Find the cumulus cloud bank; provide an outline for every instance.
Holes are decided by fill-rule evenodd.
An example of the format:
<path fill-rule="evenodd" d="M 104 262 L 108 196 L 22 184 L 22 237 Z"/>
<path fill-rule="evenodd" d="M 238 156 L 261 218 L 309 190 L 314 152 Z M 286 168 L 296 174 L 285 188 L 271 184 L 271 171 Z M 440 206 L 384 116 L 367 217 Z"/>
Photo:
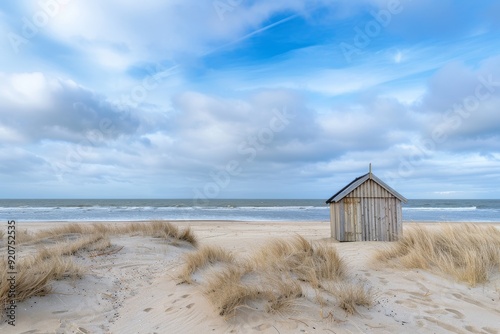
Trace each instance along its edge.
<path fill-rule="evenodd" d="M 500 164 L 500 48 L 495 42 L 499 27 L 490 12 L 495 5 L 491 0 L 472 7 L 456 0 L 444 3 L 366 0 L 362 2 L 292 1 L 257 2 L 201 1 L 83 2 L 55 0 L 49 9 L 37 3 L 1 5 L 3 31 L 23 39 L 13 48 L 12 38 L 3 39 L 1 47 L 10 56 L 0 58 L 0 179 L 7 185 L 4 197 L 197 197 L 292 197 L 322 198 L 366 170 L 371 161 L 377 174 L 411 198 L 462 196 L 492 198 L 500 196 L 496 186 Z M 353 44 L 358 50 L 347 58 L 341 43 Z M 398 10 L 381 22 L 380 14 L 397 5 Z M 206 186 L 219 182 L 217 191 Z M 220 175 L 231 173 L 230 183 Z"/>

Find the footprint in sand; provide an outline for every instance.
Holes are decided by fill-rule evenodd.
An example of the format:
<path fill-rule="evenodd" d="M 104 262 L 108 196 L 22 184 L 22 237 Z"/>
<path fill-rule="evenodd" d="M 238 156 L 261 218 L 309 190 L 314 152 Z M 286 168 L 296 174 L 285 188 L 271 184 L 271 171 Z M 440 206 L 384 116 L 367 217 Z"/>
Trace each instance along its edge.
<path fill-rule="evenodd" d="M 419 328 L 421 328 L 425 327 L 425 325 L 424 321 L 420 320 L 417 320 L 416 323 Z"/>
<path fill-rule="evenodd" d="M 417 304 L 411 301 L 407 300 L 396 300 L 395 302 L 396 304 L 400 304 L 412 309 L 416 309 L 417 308 Z"/>
<path fill-rule="evenodd" d="M 488 327 L 482 327 L 482 329 L 488 333 L 493 334 L 499 334 L 500 332 L 500 330 Z"/>
<path fill-rule="evenodd" d="M 185 298 L 186 298 L 191 295 L 188 294 L 186 294 L 180 297 Z"/>
<path fill-rule="evenodd" d="M 429 290 L 425 285 L 419 282 L 415 282 L 415 285 L 419 287 L 421 291 L 428 292 Z"/>
<path fill-rule="evenodd" d="M 453 313 L 455 316 L 455 318 L 460 319 L 464 319 L 465 316 L 460 312 L 456 310 L 448 308 L 446 308 L 444 309 L 450 313 Z"/>
<path fill-rule="evenodd" d="M 261 324 L 255 327 L 252 328 L 256 330 L 259 331 L 263 331 L 273 326 L 269 324 Z"/>
<path fill-rule="evenodd" d="M 189 309 L 191 308 L 196 304 L 192 303 L 188 305 L 185 307 Z"/>
<path fill-rule="evenodd" d="M 428 310 L 423 312 L 425 312 L 425 313 L 433 315 L 431 314 L 438 314 L 443 315 L 447 314 L 447 312 L 443 310 Z"/>
<path fill-rule="evenodd" d="M 481 334 L 482 332 L 473 326 L 465 326 L 465 329 L 470 332 L 476 334 Z"/>
<path fill-rule="evenodd" d="M 464 333 L 466 332 L 461 329 L 452 325 L 439 320 L 436 318 L 424 316 L 423 318 L 428 321 L 448 331 L 455 333 Z"/>
<path fill-rule="evenodd" d="M 147 312 L 148 312 L 152 310 L 152 308 L 147 308 L 142 311 Z"/>
<path fill-rule="evenodd" d="M 166 309 L 165 312 L 169 312 L 173 310 L 175 308 L 172 307 L 170 307 Z"/>
<path fill-rule="evenodd" d="M 427 301 L 430 301 L 430 295 L 423 294 L 421 293 L 408 291 L 407 293 L 412 296 L 416 299 Z"/>
<path fill-rule="evenodd" d="M 417 304 L 423 305 L 436 309 L 440 307 L 440 306 L 430 301 L 428 301 L 425 299 L 420 298 L 416 297 L 410 295 L 409 297 L 408 295 L 408 299 Z"/>
<path fill-rule="evenodd" d="M 483 303 L 472 299 L 462 294 L 456 293 L 451 294 L 456 298 L 471 304 L 494 312 L 500 314 L 500 310 L 491 308 Z"/>

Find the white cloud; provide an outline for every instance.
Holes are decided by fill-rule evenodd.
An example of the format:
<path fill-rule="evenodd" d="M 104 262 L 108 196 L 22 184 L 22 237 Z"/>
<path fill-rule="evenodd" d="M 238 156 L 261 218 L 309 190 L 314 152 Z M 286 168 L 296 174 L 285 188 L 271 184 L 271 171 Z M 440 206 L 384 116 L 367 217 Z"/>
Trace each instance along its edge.
<path fill-rule="evenodd" d="M 353 32 L 353 28 L 370 10 L 387 7 L 387 2 L 377 0 L 353 1 L 275 1 L 243 2 L 221 18 L 210 1 L 93 1 L 69 1 L 29 43 L 18 56 L 0 60 L 4 73 L 0 73 L 0 156 L 5 163 L 1 175 L 3 181 L 13 176 L 30 174 L 30 179 L 51 186 L 79 185 L 89 191 L 104 185 L 123 190 L 137 188 L 145 195 L 152 189 L 161 196 L 191 195 L 192 186 L 205 181 L 211 171 L 234 159 L 243 162 L 244 171 L 238 178 L 243 189 L 255 192 L 273 181 L 278 193 L 282 187 L 306 189 L 310 195 L 322 189 L 331 190 L 339 175 L 353 177 L 366 170 L 368 162 L 373 162 L 379 176 L 401 184 L 403 191 L 414 194 L 435 194 L 439 191 L 458 191 L 446 183 L 459 181 L 470 191 L 483 191 L 481 184 L 494 184 L 494 176 L 498 174 L 500 87 L 457 127 L 448 131 L 446 141 L 422 153 L 422 142 L 432 137 L 432 132 L 442 121 L 443 113 L 475 92 L 479 75 L 500 81 L 498 46 L 485 36 L 489 30 L 489 20 L 479 22 L 475 8 L 470 19 L 463 23 L 465 4 L 448 1 L 437 4 L 431 1 L 404 2 L 405 9 L 372 42 L 354 62 L 348 64 L 339 51 L 338 43 Z M 146 92 L 147 96 L 135 105 L 123 104 L 123 95 L 130 96 L 160 65 L 167 68 L 177 63 L 176 72 Z M 22 16 L 30 17 L 41 8 L 36 2 L 11 4 L 17 9 L 8 15 L 2 11 L 1 27 L 8 31 L 19 31 Z M 281 50 L 282 35 L 277 39 L 269 25 L 295 15 L 286 28 L 307 29 L 297 48 L 293 29 Z M 270 131 L 278 110 L 293 114 L 278 131 Z M 259 56 L 252 43 L 268 51 L 276 46 L 278 56 Z M 430 15 L 434 18 L 430 28 L 421 24 Z M 103 131 L 103 120 L 113 131 Z M 428 36 L 438 38 L 437 43 L 425 40 Z M 56 173 L 63 174 L 64 179 L 58 183 Z M 441 36 L 461 36 L 452 41 Z M 242 190 L 234 188 L 231 194 L 241 194 Z M 450 172 L 456 164 L 463 167 Z"/>
<path fill-rule="evenodd" d="M 41 73 L 22 73 L 9 75 L 1 74 L 2 80 L 0 103 L 3 107 L 0 111 L 0 123 L 7 132 L 15 134 L 14 138 L 18 141 L 20 137 L 29 142 L 36 142 L 42 140 L 60 140 L 76 142 L 83 140 L 97 131 L 107 138 L 113 138 L 125 133 L 132 133 L 138 126 L 133 117 L 125 114 L 96 94 L 78 85 L 74 81 L 47 76 Z M 107 131 L 112 127 L 114 131 Z"/>
<path fill-rule="evenodd" d="M 234 11 L 224 13 L 223 20 L 215 8 L 213 1 L 155 1 L 125 2 L 116 0 L 104 2 L 95 1 L 72 1 L 52 19 L 46 30 L 49 35 L 66 44 L 72 45 L 105 68 L 110 65 L 124 70 L 135 63 L 146 59 L 156 61 L 168 59 L 180 62 L 193 57 L 198 57 L 227 43 L 237 40 L 251 31 L 259 29 L 262 22 L 270 18 L 273 14 L 285 11 L 302 12 L 306 6 L 302 1 L 277 1 L 270 3 L 257 2 L 259 3 L 235 5 Z M 29 12 L 39 10 L 33 7 Z M 105 57 L 95 57 L 96 53 Z"/>

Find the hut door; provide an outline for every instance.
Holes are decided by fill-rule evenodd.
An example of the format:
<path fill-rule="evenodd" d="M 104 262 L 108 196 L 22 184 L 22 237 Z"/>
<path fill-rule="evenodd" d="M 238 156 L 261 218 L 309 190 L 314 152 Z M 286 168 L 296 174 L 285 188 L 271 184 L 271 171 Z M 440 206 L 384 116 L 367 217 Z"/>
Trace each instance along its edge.
<path fill-rule="evenodd" d="M 362 240 L 362 235 L 361 212 L 361 202 L 360 198 L 351 198 L 347 197 L 342 201 L 344 201 L 345 211 L 345 230 L 344 241 L 353 241 Z"/>

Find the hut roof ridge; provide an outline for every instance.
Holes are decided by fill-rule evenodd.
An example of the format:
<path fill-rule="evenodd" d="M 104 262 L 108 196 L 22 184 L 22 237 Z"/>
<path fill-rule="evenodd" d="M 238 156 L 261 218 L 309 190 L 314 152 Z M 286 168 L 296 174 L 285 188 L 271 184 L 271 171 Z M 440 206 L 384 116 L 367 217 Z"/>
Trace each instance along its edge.
<path fill-rule="evenodd" d="M 337 202 L 341 200 L 359 186 L 371 178 L 374 181 L 404 203 L 406 203 L 407 199 L 385 183 L 380 179 L 370 172 L 368 173 L 356 178 L 350 183 L 340 190 L 326 201 L 327 204 L 334 202 Z"/>

